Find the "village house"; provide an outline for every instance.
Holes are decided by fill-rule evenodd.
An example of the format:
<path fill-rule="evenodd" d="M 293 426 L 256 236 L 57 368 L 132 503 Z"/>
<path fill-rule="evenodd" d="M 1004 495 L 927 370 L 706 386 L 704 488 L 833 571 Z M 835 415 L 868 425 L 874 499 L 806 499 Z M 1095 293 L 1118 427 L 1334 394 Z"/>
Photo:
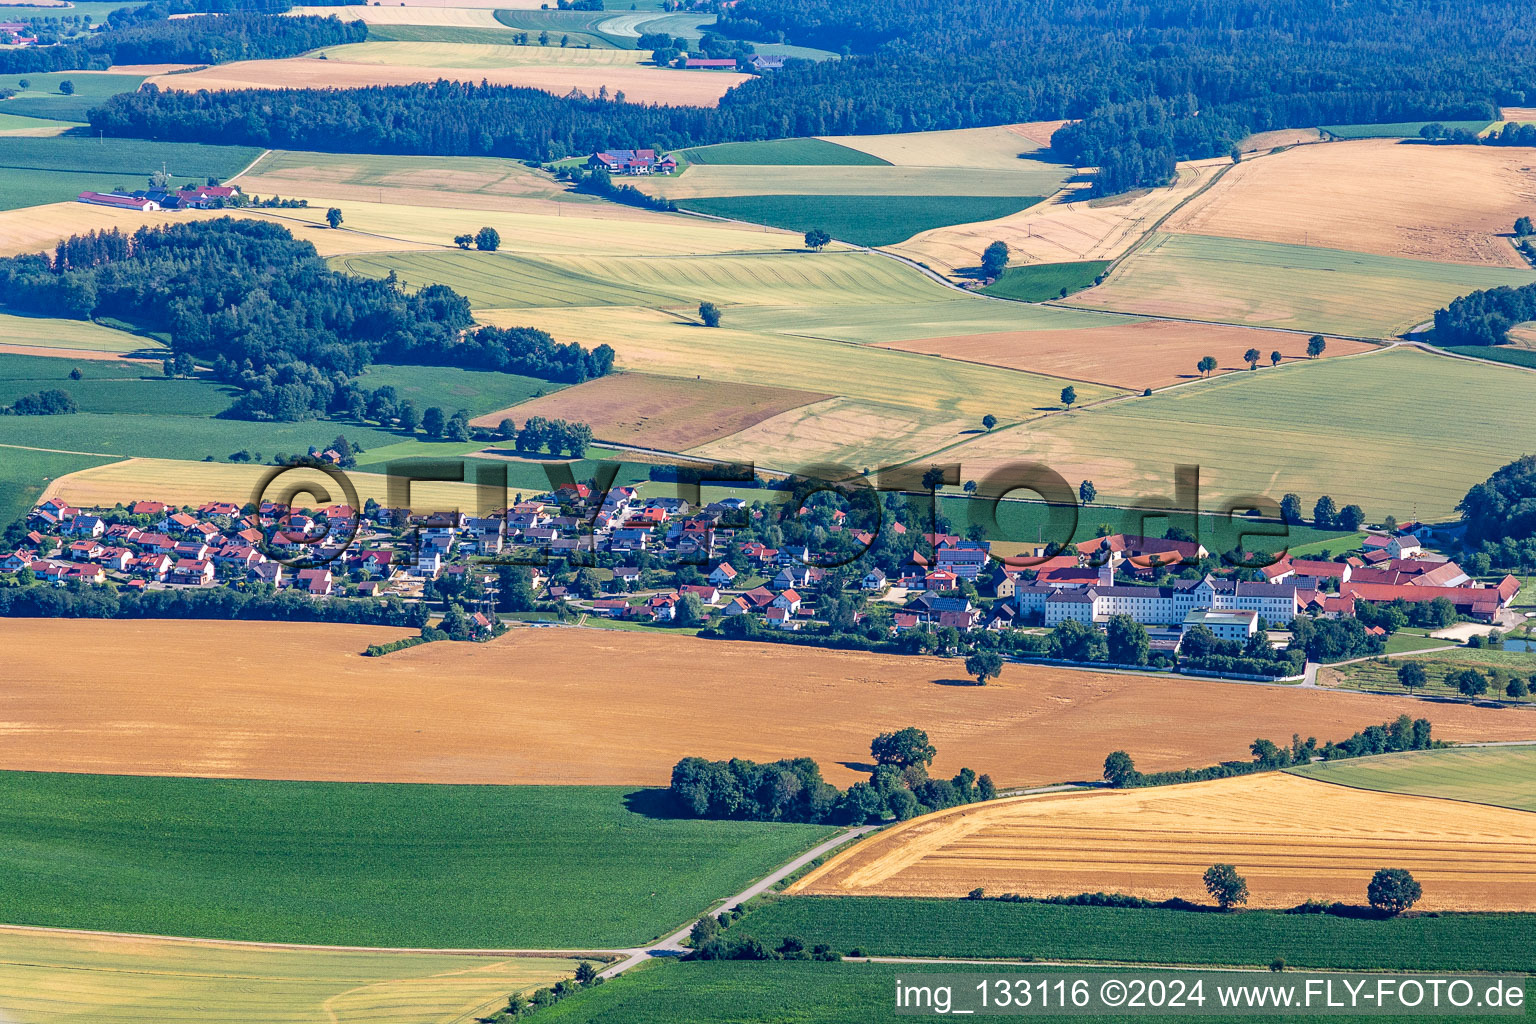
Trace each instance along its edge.
<path fill-rule="evenodd" d="M 718 588 L 724 588 L 730 586 L 738 574 L 729 562 L 722 562 L 709 574 L 709 581 Z"/>
<path fill-rule="evenodd" d="M 587 169 L 603 169 L 615 174 L 636 175 L 645 175 L 657 173 L 671 173 L 677 169 L 676 159 L 669 155 L 659 156 L 653 148 L 609 150 L 595 152 L 587 160 Z"/>

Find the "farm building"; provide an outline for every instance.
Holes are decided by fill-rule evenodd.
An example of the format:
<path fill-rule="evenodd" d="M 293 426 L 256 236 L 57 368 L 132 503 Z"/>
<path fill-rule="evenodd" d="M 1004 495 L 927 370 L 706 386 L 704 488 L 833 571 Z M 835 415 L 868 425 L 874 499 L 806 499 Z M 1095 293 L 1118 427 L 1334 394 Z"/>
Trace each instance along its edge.
<path fill-rule="evenodd" d="M 158 201 L 146 197 L 118 194 L 106 194 L 89 191 L 78 194 L 78 201 L 82 203 L 125 209 L 132 209 L 141 212 L 158 212 L 163 208 Z"/>
<path fill-rule="evenodd" d="M 647 148 L 600 151 L 592 154 L 586 163 L 589 169 L 604 169 L 610 172 L 631 175 L 661 173 L 671 173 L 677 169 L 676 161 L 671 155 L 658 156 L 655 150 Z"/>
<path fill-rule="evenodd" d="M 735 58 L 688 58 L 685 63 L 686 69 L 715 70 L 735 70 L 739 64 Z"/>

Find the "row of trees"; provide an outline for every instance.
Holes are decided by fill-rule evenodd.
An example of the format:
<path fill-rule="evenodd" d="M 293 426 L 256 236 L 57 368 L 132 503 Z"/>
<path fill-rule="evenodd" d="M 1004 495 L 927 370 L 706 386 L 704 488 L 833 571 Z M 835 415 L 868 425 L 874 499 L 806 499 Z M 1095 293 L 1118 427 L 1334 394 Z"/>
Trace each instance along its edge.
<path fill-rule="evenodd" d="M 297 240 L 281 225 L 249 219 L 218 219 L 138 228 L 130 237 L 115 229 L 72 236 L 60 242 L 53 252 L 0 259 L 0 289 L 11 306 L 30 312 L 77 319 L 111 316 L 169 336 L 175 353 L 211 362 L 216 377 L 244 391 L 227 415 L 237 418 L 295 420 L 325 412 L 341 401 L 347 380 L 374 362 L 434 364 L 515 373 L 574 384 L 612 371 L 614 352 L 605 344 L 588 351 L 576 343 L 559 344 L 548 333 L 531 328 L 474 327 L 467 299 L 442 284 L 405 292 L 393 273 L 381 281 L 333 271 L 309 242 Z"/>
<path fill-rule="evenodd" d="M 541 453 L 547 448 L 550 454 L 558 456 L 563 453 L 574 458 L 580 458 L 593 440 L 592 428 L 586 423 L 532 416 L 519 429 L 511 419 L 502 419 L 496 431 L 501 439 L 511 441 L 519 453 Z"/>
<path fill-rule="evenodd" d="M 1379 913 L 1388 916 L 1396 916 L 1410 909 L 1422 896 L 1422 888 L 1407 869 L 1384 868 L 1375 871 L 1367 887 L 1367 899 L 1370 906 Z M 1247 883 L 1232 864 L 1214 864 L 1203 874 L 1202 881 L 1207 891 L 1223 912 L 1248 902 L 1249 892 Z M 1282 969 L 1285 962 L 1277 960 L 1273 969 Z M 1322 904 L 1314 904 L 1320 912 L 1327 908 Z M 1305 905 L 1302 909 L 1310 910 L 1311 906 Z"/>
<path fill-rule="evenodd" d="M 79 39 L 55 45 L 0 50 L 0 74 L 42 73 L 69 70 L 101 70 L 114 65 L 169 63 L 213 64 L 237 60 L 286 58 L 320 47 L 359 42 L 367 38 L 367 26 L 360 21 L 345 24 L 337 17 L 277 17 L 249 11 L 250 4 L 241 3 L 242 11 L 229 6 L 218 17 L 170 18 L 169 14 L 207 11 L 209 4 L 176 1 L 169 4 L 155 3 L 136 8 L 127 7 L 111 12 L 102 30 Z"/>
<path fill-rule="evenodd" d="M 806 757 L 765 764 L 738 759 L 711 761 L 695 757 L 684 758 L 673 768 L 670 795 L 686 813 L 703 818 L 779 821 L 860 823 L 890 819 L 905 820 L 918 814 L 992 798 L 996 791 L 990 777 L 964 768 L 952 779 L 930 779 L 927 770 L 936 753 L 925 732 L 912 726 L 875 737 L 870 746 L 875 765 L 869 782 L 858 782 L 841 792 L 823 780 L 817 762 Z"/>
<path fill-rule="evenodd" d="M 247 589 L 228 588 L 122 591 L 109 587 L 57 587 L 40 585 L 0 588 L 0 617 L 217 619 L 232 620 L 320 621 L 419 628 L 427 623 L 427 609 L 423 603 L 406 603 L 394 598 L 316 601 L 297 591 L 277 591 L 266 584 L 253 584 Z"/>
<path fill-rule="evenodd" d="M 1365 523 L 1365 511 L 1357 504 L 1346 505 L 1341 509 L 1330 495 L 1321 495 L 1314 504 L 1312 512 L 1312 521 L 1318 529 L 1355 532 Z M 1302 499 L 1294 493 L 1286 493 L 1280 503 L 1281 519 L 1288 524 L 1300 524 L 1305 522 Z"/>
<path fill-rule="evenodd" d="M 1396 719 L 1358 731 L 1340 743 L 1328 742 L 1319 747 L 1316 737 L 1303 740 L 1295 733 L 1288 747 L 1260 737 L 1251 744 L 1252 761 L 1231 761 L 1203 768 L 1147 773 L 1140 772 L 1129 754 L 1121 749 L 1106 756 L 1102 777 L 1111 788 L 1138 788 L 1209 780 L 1309 764 L 1318 758 L 1329 761 L 1384 753 L 1432 749 L 1437 745 L 1432 736 L 1432 724 L 1426 719 L 1411 719 L 1402 714 Z"/>

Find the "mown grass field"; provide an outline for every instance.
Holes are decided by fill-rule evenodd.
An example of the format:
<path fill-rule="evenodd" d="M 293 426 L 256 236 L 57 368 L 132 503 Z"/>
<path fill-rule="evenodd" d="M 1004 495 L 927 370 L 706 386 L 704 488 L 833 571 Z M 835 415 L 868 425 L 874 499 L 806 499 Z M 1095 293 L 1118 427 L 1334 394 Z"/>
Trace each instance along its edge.
<path fill-rule="evenodd" d="M 982 290 L 985 294 L 1027 302 L 1039 302 L 1071 294 L 1093 285 L 1097 277 L 1105 271 L 1111 261 L 1081 261 L 1067 263 L 1027 265 L 1007 268 L 999 279 Z"/>
<path fill-rule="evenodd" d="M 86 112 L 111 95 L 136 90 L 143 80 L 143 75 L 97 74 L 84 74 L 66 71 L 34 74 L 0 75 L 0 88 L 15 90 L 17 95 L 0 102 L 0 113 L 5 113 L 81 123 L 86 122 Z M 71 96 L 59 93 L 58 86 L 62 80 L 70 80 L 76 89 Z M 29 87 L 23 90 L 19 84 L 21 79 L 29 80 Z"/>
<path fill-rule="evenodd" d="M 680 200 L 683 208 L 730 219 L 748 221 L 799 232 L 820 228 L 840 240 L 863 246 L 894 245 L 920 232 L 953 224 L 995 219 L 1016 213 L 1037 203 L 1040 197 L 967 196 L 960 195 L 904 197 L 896 202 L 890 195 L 772 195 L 764 196 L 728 196 Z"/>
<path fill-rule="evenodd" d="M 827 827 L 654 818 L 632 809 L 656 806 L 656 792 L 616 788 L 357 785 L 12 773 L 0 776 L 0 847 L 11 866 L 0 886 L 10 923 L 191 936 L 326 944 L 455 948 L 620 947 L 658 936 L 831 832 Z"/>
<path fill-rule="evenodd" d="M 1079 295 L 1073 302 L 1090 307 L 1156 315 L 1376 338 L 1390 338 L 1424 321 L 1453 298 L 1480 289 L 1524 284 L 1536 279 L 1536 273 L 1525 270 L 1413 260 L 1311 247 L 1194 235 L 1157 234 L 1119 266 L 1104 284 Z"/>
<path fill-rule="evenodd" d="M 976 128 L 854 136 L 828 136 L 824 140 L 863 152 L 896 165 L 938 167 L 942 166 L 979 168 L 1018 169 L 1023 161 L 1036 159 L 1054 126 L 1044 123 Z"/>
<path fill-rule="evenodd" d="M 1340 505 L 1359 503 L 1370 517 L 1449 519 L 1468 488 L 1510 460 L 1510 452 L 1536 449 L 1536 425 L 1520 415 L 1505 417 L 1496 433 L 1488 430 L 1487 409 L 1521 409 L 1530 386 L 1523 371 L 1446 358 L 1420 351 L 1395 350 L 1354 357 L 1297 363 L 1251 373 L 1228 374 L 1203 383 L 1048 419 L 1017 431 L 994 431 L 948 453 L 972 479 L 1026 451 L 1072 481 L 1093 479 L 1102 501 L 1126 504 L 1145 494 L 1172 497 L 1173 466 L 1188 463 L 1201 467 L 1201 503 L 1209 509 L 1241 495 L 1267 495 L 1276 502 L 1287 492 L 1298 493 L 1307 505 L 1326 493 Z M 1434 406 L 1434 417 L 1383 416 L 1380 395 Z"/>
<path fill-rule="evenodd" d="M 1527 348 L 1507 346 L 1443 346 L 1446 351 L 1456 354 L 1518 366 L 1530 369 L 1536 369 L 1536 351 Z"/>
<path fill-rule="evenodd" d="M 89 321 L 41 317 L 0 313 L 0 344 L 39 348 L 54 348 L 81 351 L 124 354 L 156 347 L 152 340 Z"/>
<path fill-rule="evenodd" d="M 578 961 L 552 957 L 522 958 L 261 948 L 222 944 L 193 944 L 139 937 L 110 937 L 0 929 L 0 1006 L 33 1024 L 54 1024 L 101 1017 L 181 1024 L 201 1024 L 211 1019 L 234 1024 L 456 1024 L 501 1007 L 509 994 L 548 985 L 575 972 Z"/>
<path fill-rule="evenodd" d="M 220 459 L 242 449 L 260 452 L 266 460 L 278 453 L 304 453 L 309 445 L 327 445 L 339 432 L 356 439 L 367 448 L 399 441 L 399 436 L 376 428 L 325 421 L 283 423 L 228 420 L 155 411 L 132 414 L 120 411 L 108 413 L 83 413 L 61 416 L 0 416 L 0 444 L 87 452 L 119 456 L 140 455 L 163 459 L 201 460 L 208 456 Z"/>
<path fill-rule="evenodd" d="M 631 12 L 532 10 L 496 10 L 495 19 L 505 27 L 528 32 L 535 38 L 542 32 L 549 33 L 551 45 L 558 45 L 562 37 L 566 37 L 570 45 L 607 46 L 635 50 L 639 35 L 650 32 L 661 32 L 695 41 L 714 20 L 713 16 L 687 12 L 670 14 L 654 10 Z"/>
<path fill-rule="evenodd" d="M 828 1024 L 898 1022 L 912 1018 L 896 1015 L 893 1006 L 896 979 L 918 984 L 922 973 L 961 974 L 987 972 L 995 976 L 1000 969 L 971 965 L 946 965 L 924 968 L 909 964 L 708 961 L 647 966 L 539 1012 L 552 1024 L 667 1024 L 684 1021 L 696 1024 Z M 1378 1013 L 1373 1015 L 1339 1015 L 1329 1018 L 1339 1024 L 1406 1024 L 1423 1018 Z M 1126 1016 L 1077 1016 L 1072 1019 L 1098 1024 L 1122 1024 L 1138 1018 Z M 1263 1019 L 1283 1024 L 1317 1020 L 1316 1016 L 1274 1014 Z M 1464 1015 L 1458 1020 L 1494 1024 L 1508 1017 Z M 1093 969 L 1078 969 L 1064 975 L 1067 979 L 1111 972 Z M 1164 1020 L 1209 1020 L 1213 1018 L 1167 1015 Z M 1003 972 L 1041 970 L 1016 966 Z M 1536 985 L 1527 984 L 1527 996 L 1536 991 Z"/>
<path fill-rule="evenodd" d="M 1397 670 L 1411 659 L 1425 668 L 1427 682 L 1419 692 L 1440 696 L 1460 697 L 1459 691 L 1447 683 L 1449 674 L 1463 668 L 1474 669 L 1493 679 L 1483 697 L 1496 700 L 1509 700 L 1504 691 L 1510 677 L 1518 675 L 1530 680 L 1536 673 L 1536 653 L 1484 649 L 1456 648 L 1451 650 L 1427 651 L 1409 658 L 1376 659 L 1339 666 L 1329 677 L 1328 683 L 1344 689 L 1376 690 L 1390 692 L 1409 692 L 1397 681 Z M 1523 702 L 1530 703 L 1533 699 L 1528 697 Z"/>
<path fill-rule="evenodd" d="M 9 138 L 0 149 L 0 209 L 11 209 L 69 200 L 85 190 L 109 192 L 115 187 L 146 188 L 149 175 L 165 166 L 177 183 L 233 176 L 263 152 L 260 148 L 120 139 L 109 140 L 65 134 L 61 136 Z M 0 105 L 1 112 L 14 100 Z"/>
<path fill-rule="evenodd" d="M 781 166 L 889 165 L 890 161 L 843 145 L 816 138 L 792 138 L 780 140 L 724 143 L 681 150 L 676 154 L 691 164 L 710 165 Z"/>
<path fill-rule="evenodd" d="M 322 227 L 318 234 L 345 238 L 359 231 L 375 237 L 360 240 L 353 251 L 381 251 L 413 248 L 389 240 L 449 247 L 455 234 L 475 232 L 481 225 L 495 228 L 502 238 L 500 252 L 548 255 L 678 256 L 796 250 L 803 244 L 799 237 L 765 228 L 721 224 L 687 216 L 657 213 L 608 203 L 583 203 L 580 216 L 574 216 L 571 202 L 532 208 L 479 202 L 470 192 L 515 192 L 524 186 L 516 170 L 504 170 L 501 161 L 488 160 L 438 166 L 431 158 L 350 158 L 334 158 L 328 177 L 392 175 L 391 167 L 399 160 L 403 178 L 410 183 L 392 195 L 386 186 L 361 184 L 356 198 L 340 204 L 345 218 L 342 231 L 332 232 Z M 317 204 L 311 208 L 274 211 L 286 223 L 325 225 L 325 204 Z M 437 197 L 437 204 L 451 204 L 449 213 L 438 205 L 414 205 L 417 190 L 427 187 L 439 173 L 445 178 L 444 193 Z M 307 196 L 301 187 L 284 188 L 284 195 Z M 540 178 L 539 188 L 548 188 L 548 178 Z M 456 168 L 469 172 L 458 179 Z"/>
<path fill-rule="evenodd" d="M 1422 795 L 1536 811 L 1536 747 L 1519 746 L 1450 749 L 1401 753 L 1314 764 L 1289 770 L 1294 774 L 1344 786 L 1369 790 Z"/>
<path fill-rule="evenodd" d="M 402 398 L 415 402 L 419 411 L 435 405 L 450 415 L 458 409 L 465 409 L 473 417 L 511 406 L 536 396 L 550 394 L 563 389 L 564 384 L 514 374 L 434 366 L 402 366 L 375 364 L 354 381 L 361 387 L 369 390 L 388 385 L 394 387 Z"/>
<path fill-rule="evenodd" d="M 708 164 L 690 165 L 681 174 L 642 176 L 626 182 L 647 193 L 678 200 L 712 197 L 796 196 L 888 196 L 946 198 L 1045 196 L 1056 191 L 1070 170 L 1059 165 L 1035 161 L 1004 169 L 945 166 L 805 165 Z"/>
<path fill-rule="evenodd" d="M 372 39 L 368 41 L 332 47 L 324 50 L 327 59 L 347 62 L 461 69 L 474 68 L 495 68 L 524 65 L 587 66 L 636 66 L 649 57 L 637 51 L 600 48 L 562 48 L 557 46 L 509 45 L 510 40 L 497 43 L 393 41 Z"/>
<path fill-rule="evenodd" d="M 1395 123 L 1330 125 L 1319 126 L 1321 130 L 1342 139 L 1360 139 L 1406 137 L 1418 138 L 1421 129 L 1431 122 L 1399 122 Z M 1447 128 L 1457 128 L 1479 134 L 1493 123 L 1486 120 L 1439 121 Z"/>
<path fill-rule="evenodd" d="M 210 417 L 227 408 L 236 393 L 231 389 L 208 380 L 166 379 L 157 365 L 113 360 L 79 360 L 0 354 L 0 405 L 8 405 L 21 396 L 54 389 L 67 391 L 83 412 L 102 414 L 160 414 L 167 409 L 174 410 L 173 416 Z M 59 417 L 15 417 L 26 420 L 55 420 Z M 82 380 L 70 380 L 72 370 L 82 373 Z"/>
<path fill-rule="evenodd" d="M 825 943 L 842 952 L 859 948 L 865 955 L 1085 960 L 1226 965 L 1267 965 L 1278 955 L 1292 968 L 1367 970 L 1524 970 L 1530 958 L 1515 937 L 1536 924 L 1530 914 L 1465 914 L 1373 920 L 1261 911 L 1226 914 L 1157 909 L 1129 909 L 988 901 L 852 897 L 782 897 L 766 902 L 738 924 L 743 931 L 776 945 L 791 934 L 811 944 Z"/>
<path fill-rule="evenodd" d="M 512 309 L 522 307 L 633 305 L 691 307 L 706 299 L 720 305 L 813 305 L 852 301 L 861 304 L 904 303 L 944 297 L 944 289 L 901 265 L 874 255 L 850 252 L 729 254 L 712 257 L 549 256 L 534 258 L 514 254 L 449 251 L 365 254 L 340 258 L 332 265 L 364 276 L 385 277 L 391 269 L 412 288 L 443 282 L 466 296 L 475 308 Z"/>

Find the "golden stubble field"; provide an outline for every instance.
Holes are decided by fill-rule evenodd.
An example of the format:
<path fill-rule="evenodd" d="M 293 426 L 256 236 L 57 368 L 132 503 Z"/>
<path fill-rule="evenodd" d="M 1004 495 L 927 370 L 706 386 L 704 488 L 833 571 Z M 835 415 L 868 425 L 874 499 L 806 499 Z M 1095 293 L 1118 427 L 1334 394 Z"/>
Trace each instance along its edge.
<path fill-rule="evenodd" d="M 1290 907 L 1310 899 L 1362 903 L 1372 873 L 1382 867 L 1407 867 L 1425 890 L 1420 910 L 1536 910 L 1536 813 L 1431 798 L 1355 790 L 1280 773 L 1148 789 L 1017 798 L 925 816 L 876 835 L 802 879 L 790 891 L 813 894 L 911 896 L 959 896 L 980 885 L 989 893 L 1043 896 L 1099 891 L 1120 892 L 1151 899 L 1179 898 L 1208 903 L 1201 876 L 1211 863 L 1232 863 L 1250 886 L 1249 907 Z"/>
<path fill-rule="evenodd" d="M 1446 146 L 1383 139 L 1336 142 L 1299 147 L 1243 162 L 1227 171 L 1216 184 L 1170 217 L 1162 230 L 1330 248 L 1433 261 L 1522 268 L 1526 265 L 1507 238 L 1515 219 L 1536 207 L 1536 159 L 1529 150 L 1503 147 Z"/>
<path fill-rule="evenodd" d="M 1536 717 L 1522 712 L 1312 690 L 1007 665 L 1000 680 L 985 687 L 966 686 L 960 662 L 593 629 L 517 628 L 490 644 L 437 643 L 372 660 L 359 654 L 367 645 L 409 635 L 407 630 L 343 625 L 209 621 L 0 619 L 0 647 L 7 651 L 6 686 L 0 693 L 0 769 L 344 781 L 664 785 L 680 757 L 815 758 L 831 782 L 844 786 L 863 777 L 873 735 L 909 725 L 924 727 L 939 750 L 934 772 L 949 775 L 968 765 L 1005 785 L 1097 778 L 1107 752 L 1123 747 L 1148 771 L 1247 757 L 1253 737 L 1287 740 L 1293 732 L 1335 740 L 1404 712 L 1432 719 L 1437 737 L 1453 740 L 1536 739 Z"/>
<path fill-rule="evenodd" d="M 622 91 L 631 102 L 714 107 L 726 91 L 751 77 L 733 72 L 699 72 L 631 66 L 588 66 L 561 64 L 458 68 L 351 62 L 303 57 L 272 60 L 235 61 L 185 73 L 165 75 L 151 79 L 159 88 L 181 91 L 299 88 L 355 88 L 423 83 L 447 80 L 535 88 L 563 96 L 574 90 L 596 97 L 605 86 L 609 95 Z"/>

